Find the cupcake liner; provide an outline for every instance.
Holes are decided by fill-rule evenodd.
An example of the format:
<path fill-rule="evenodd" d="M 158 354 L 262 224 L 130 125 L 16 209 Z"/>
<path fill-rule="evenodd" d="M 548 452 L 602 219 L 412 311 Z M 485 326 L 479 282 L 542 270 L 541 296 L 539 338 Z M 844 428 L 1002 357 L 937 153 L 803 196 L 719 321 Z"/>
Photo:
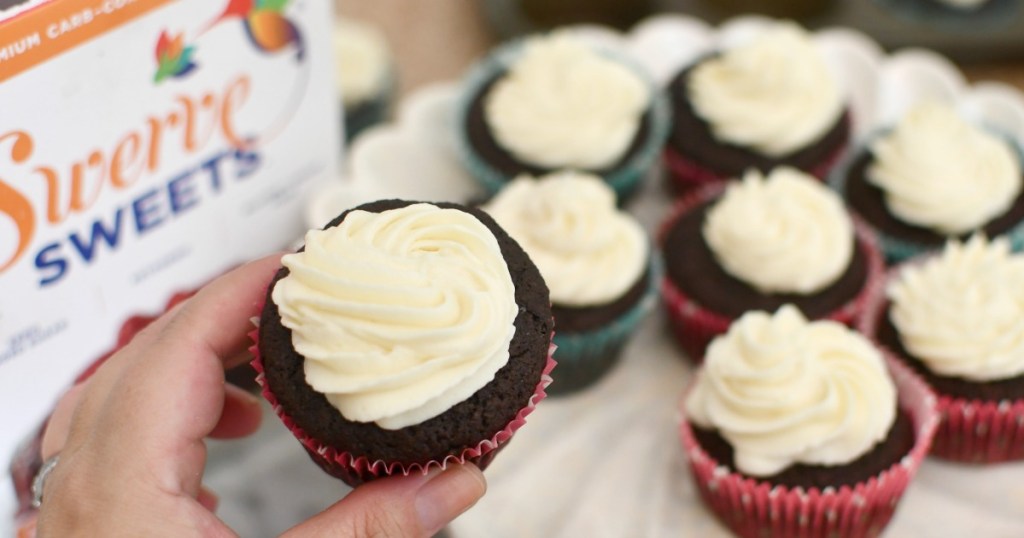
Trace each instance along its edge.
<path fill-rule="evenodd" d="M 344 144 L 349 145 L 360 134 L 367 129 L 385 120 L 388 114 L 395 91 L 396 85 L 396 77 L 393 71 L 389 71 L 386 81 L 378 94 L 347 109 L 341 106 L 342 122 L 344 129 Z"/>
<path fill-rule="evenodd" d="M 470 70 L 463 84 L 464 88 L 456 107 L 456 117 L 457 149 L 463 163 L 473 177 L 485 187 L 490 195 L 496 194 L 515 177 L 497 169 L 475 151 L 464 127 L 472 104 L 482 88 L 498 74 L 507 70 L 521 54 L 524 43 L 528 38 L 522 38 L 500 46 Z M 634 192 L 655 162 L 669 132 L 670 124 L 670 105 L 667 99 L 657 87 L 646 70 L 630 58 L 616 51 L 600 49 L 600 53 L 629 67 L 640 77 L 648 88 L 651 99 L 648 110 L 649 116 L 645 141 L 640 148 L 632 152 L 628 159 L 610 172 L 603 174 L 603 178 L 616 193 L 619 200 L 623 200 Z"/>
<path fill-rule="evenodd" d="M 939 393 L 937 407 L 941 421 L 933 444 L 932 455 L 953 461 L 982 464 L 1019 460 L 1024 459 L 1024 399 L 991 401 L 950 396 Z M 895 352 L 879 342 L 877 336 L 878 324 L 889 306 L 884 286 L 880 286 L 869 298 L 869 303 L 858 325 L 858 330 L 873 340 L 878 347 L 894 361 L 902 363 L 902 358 Z M 897 277 L 902 266 L 890 270 L 887 281 L 891 281 Z M 921 263 L 919 259 L 909 263 Z"/>
<path fill-rule="evenodd" d="M 533 411 L 538 403 L 546 397 L 546 388 L 552 381 L 550 374 L 556 364 L 553 358 L 556 346 L 553 342 L 549 344 L 547 361 L 533 393 L 526 404 L 505 427 L 475 445 L 466 447 L 458 455 L 449 455 L 441 459 L 432 459 L 419 462 L 406 462 L 375 460 L 338 450 L 322 443 L 305 433 L 283 409 L 265 379 L 263 363 L 258 345 L 259 340 L 258 326 L 248 334 L 253 343 L 249 350 L 253 357 L 251 364 L 257 373 L 257 382 L 261 387 L 262 395 L 270 404 L 282 422 L 300 442 L 310 456 L 324 471 L 354 487 L 377 478 L 396 475 L 427 474 L 431 468 L 446 469 L 448 465 L 471 462 L 483 470 L 526 421 L 526 417 Z M 264 308 L 265 298 L 256 307 L 257 316 Z"/>
<path fill-rule="evenodd" d="M 694 482 L 704 502 L 717 518 L 739 536 L 746 538 L 831 537 L 857 538 L 878 536 L 891 518 L 902 495 L 928 451 L 939 422 L 935 395 L 927 385 L 907 367 L 886 357 L 887 365 L 897 387 L 900 407 L 910 414 L 915 433 L 914 445 L 907 455 L 877 476 L 853 486 L 818 488 L 791 488 L 745 477 L 714 460 L 699 444 L 684 414 L 680 421 L 680 437 L 689 461 Z"/>
<path fill-rule="evenodd" d="M 724 174 L 713 170 L 680 153 L 672 147 L 666 146 L 662 154 L 663 160 L 676 195 L 681 197 L 709 184 L 725 182 L 733 178 L 728 174 Z M 831 153 L 822 161 L 806 171 L 824 182 L 829 176 L 831 171 L 842 161 L 842 157 L 846 154 L 847 144 L 844 144 Z"/>
<path fill-rule="evenodd" d="M 666 274 L 662 284 L 662 300 L 673 333 L 687 355 L 696 362 L 700 362 L 707 346 L 713 338 L 727 331 L 733 319 L 708 309 L 685 294 Z M 873 233 L 859 217 L 852 215 L 857 245 L 865 251 L 867 268 L 866 280 L 860 292 L 846 304 L 822 318 L 836 321 L 853 327 L 864 312 L 873 290 L 885 284 L 885 266 Z M 727 186 L 724 182 L 708 185 L 683 197 L 660 227 L 659 236 L 661 244 L 669 230 L 682 215 L 721 195 Z"/>
<path fill-rule="evenodd" d="M 553 396 L 571 393 L 590 386 L 601 378 L 617 363 L 622 349 L 632 336 L 638 326 L 651 310 L 656 301 L 663 271 L 660 258 L 653 250 L 647 272 L 648 286 L 642 298 L 633 307 L 606 326 L 588 332 L 560 332 L 555 335 L 553 343 L 557 346 L 558 372 L 553 376 L 555 382 L 548 388 L 548 394 Z"/>

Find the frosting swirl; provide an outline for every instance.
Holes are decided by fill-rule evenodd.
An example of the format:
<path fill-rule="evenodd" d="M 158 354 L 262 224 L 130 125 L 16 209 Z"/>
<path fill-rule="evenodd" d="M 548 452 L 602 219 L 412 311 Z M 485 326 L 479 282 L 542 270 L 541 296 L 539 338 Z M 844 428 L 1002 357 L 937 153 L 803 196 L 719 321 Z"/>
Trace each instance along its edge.
<path fill-rule="evenodd" d="M 788 293 L 813 294 L 832 284 L 843 274 L 853 255 L 854 235 L 852 223 L 839 197 L 814 178 L 791 167 L 774 168 L 766 179 L 756 170 L 747 171 L 741 182 L 731 182 L 720 200 L 708 211 L 703 228 L 703 238 L 725 271 L 764 293 Z"/>
<path fill-rule="evenodd" d="M 370 99 L 382 91 L 386 78 L 388 66 L 388 54 L 384 38 L 377 30 L 370 26 L 345 19 L 338 19 L 333 39 L 336 58 L 335 74 L 345 107 L 351 107 Z"/>
<path fill-rule="evenodd" d="M 844 99 L 839 87 L 819 52 L 805 31 L 794 23 L 780 23 L 749 43 L 727 51 L 698 65 L 691 74 L 688 87 L 689 97 L 697 114 L 710 124 L 711 130 L 718 139 L 737 145 L 754 149 L 767 156 L 780 157 L 807 146 L 823 136 L 842 114 Z"/>
<path fill-rule="evenodd" d="M 549 36 L 532 38 L 525 42 L 521 55 L 487 95 L 484 108 L 485 119 L 498 143 L 520 160 L 549 168 L 578 168 L 595 170 L 611 166 L 626 152 L 637 132 L 644 112 L 651 98 L 649 89 L 644 81 L 629 68 L 592 50 L 588 46 L 566 33 L 554 33 Z"/>
<path fill-rule="evenodd" d="M 614 192 L 597 176 L 576 172 L 567 171 L 549 174 L 538 179 L 523 175 L 510 182 L 484 209 L 520 244 L 537 266 L 549 287 L 553 303 L 569 306 L 591 306 L 611 302 L 626 293 L 641 277 L 647 262 L 649 244 L 641 226 L 628 213 L 617 210 Z"/>
<path fill-rule="evenodd" d="M 1024 256 L 1011 254 L 1009 241 L 1001 237 L 989 242 L 982 235 L 975 235 L 967 243 L 949 242 L 941 255 L 920 264 L 907 266 L 886 291 L 891 301 L 890 318 L 905 349 L 937 374 L 981 382 L 1005 379 L 1024 374 Z"/>
<path fill-rule="evenodd" d="M 711 343 L 695 386 L 685 402 L 686 413 L 693 423 L 704 428 L 714 428 L 733 446 L 736 469 L 750 476 L 771 476 L 794 464 L 841 465 L 859 458 L 887 435 L 896 417 L 896 389 L 888 374 L 881 355 L 865 338 L 837 322 L 825 321 L 809 323 L 794 306 L 786 305 L 773 315 L 763 312 L 749 312 L 733 323 L 728 332 Z"/>
<path fill-rule="evenodd" d="M 271 297 L 280 310 L 283 325 L 292 330 L 292 344 L 304 359 L 305 379 L 351 422 L 374 422 L 384 429 L 398 429 L 430 419 L 467 398 L 488 383 L 507 362 L 517 311 L 512 280 L 494 235 L 471 214 L 454 209 L 442 209 L 429 204 L 416 204 L 380 213 L 352 210 L 337 227 L 307 232 L 304 251 L 285 256 L 281 261 L 291 272 L 276 283 Z"/>
<path fill-rule="evenodd" d="M 875 140 L 871 147 L 874 159 L 867 172 L 867 180 L 883 190 L 887 207 L 891 213 L 908 223 L 932 229 L 947 235 L 960 235 L 976 229 L 1008 210 L 1021 191 L 1021 170 L 1017 155 L 1007 142 L 966 122 L 950 107 L 932 102 L 925 102 L 913 107 L 890 133 Z"/>

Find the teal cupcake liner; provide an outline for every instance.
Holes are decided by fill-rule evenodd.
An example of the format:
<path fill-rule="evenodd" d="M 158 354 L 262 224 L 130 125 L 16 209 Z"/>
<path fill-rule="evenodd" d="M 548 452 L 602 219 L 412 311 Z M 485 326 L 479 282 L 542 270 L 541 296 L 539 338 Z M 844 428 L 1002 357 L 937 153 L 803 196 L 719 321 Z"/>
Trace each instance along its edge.
<path fill-rule="evenodd" d="M 647 272 L 648 286 L 644 294 L 634 307 L 606 326 L 596 330 L 579 333 L 558 332 L 556 319 L 556 333 L 553 340 L 557 347 L 555 357 L 559 366 L 552 374 L 554 381 L 548 389 L 548 395 L 568 394 L 590 386 L 601 378 L 617 364 L 622 349 L 643 320 L 652 309 L 658 298 L 663 270 L 661 258 L 652 252 Z"/>
<path fill-rule="evenodd" d="M 495 195 L 515 177 L 495 168 L 475 151 L 470 142 L 465 125 L 472 103 L 484 86 L 499 74 L 508 70 L 521 55 L 523 46 L 527 38 L 520 38 L 500 46 L 470 69 L 463 82 L 463 89 L 456 106 L 457 151 L 464 165 L 473 177 L 485 187 L 490 195 Z M 609 173 L 603 174 L 603 178 L 616 193 L 618 199 L 623 200 L 635 191 L 659 157 L 670 130 L 670 105 L 668 100 L 644 68 L 620 52 L 600 48 L 600 53 L 629 67 L 641 78 L 649 89 L 651 100 L 648 111 L 650 118 L 646 125 L 647 131 L 644 143 L 639 149 L 633 151 L 627 160 Z"/>
<path fill-rule="evenodd" d="M 346 110 L 342 104 L 341 110 L 344 129 L 344 145 L 350 145 L 355 138 L 368 128 L 383 122 L 387 118 L 395 92 L 396 84 L 394 72 L 387 74 L 387 79 L 379 93 L 372 98 L 359 103 Z"/>
<path fill-rule="evenodd" d="M 940 251 L 944 245 L 928 245 L 906 240 L 886 233 L 876 227 L 869 221 L 862 218 L 863 222 L 875 233 L 880 248 L 885 258 L 887 265 L 892 266 L 912 258 L 926 253 Z M 850 168 L 857 158 L 861 156 L 872 140 L 887 131 L 883 130 L 869 137 L 858 151 L 850 151 L 842 163 L 836 167 L 828 181 L 831 188 L 835 191 L 845 200 L 845 189 L 848 173 Z M 1024 251 L 1024 219 L 996 237 L 1006 237 L 1010 242 L 1012 251 Z M 1021 163 L 1024 164 L 1024 154 L 1019 146 L 1010 137 L 997 133 L 1004 137 L 1015 149 Z M 857 213 L 853 208 L 849 208 L 851 212 Z"/>

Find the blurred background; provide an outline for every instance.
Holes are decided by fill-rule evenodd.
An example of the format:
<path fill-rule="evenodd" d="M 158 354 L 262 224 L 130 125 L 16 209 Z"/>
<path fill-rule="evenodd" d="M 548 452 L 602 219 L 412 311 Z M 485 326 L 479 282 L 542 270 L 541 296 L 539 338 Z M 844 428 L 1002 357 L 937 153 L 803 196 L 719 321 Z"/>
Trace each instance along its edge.
<path fill-rule="evenodd" d="M 812 29 L 836 26 L 852 27 L 874 37 L 887 51 L 911 46 L 933 49 L 957 62 L 969 80 L 998 80 L 1024 89 L 1024 16 L 1020 0 L 469 0 L 432 0 L 427 3 L 407 0 L 377 0 L 370 2 L 335 0 L 340 15 L 368 23 L 380 28 L 395 59 L 398 97 L 429 82 L 457 78 L 469 64 L 493 44 L 511 36 L 569 23 L 592 22 L 625 29 L 653 13 L 676 12 L 692 14 L 713 24 L 739 14 L 757 13 L 775 17 L 791 18 Z"/>

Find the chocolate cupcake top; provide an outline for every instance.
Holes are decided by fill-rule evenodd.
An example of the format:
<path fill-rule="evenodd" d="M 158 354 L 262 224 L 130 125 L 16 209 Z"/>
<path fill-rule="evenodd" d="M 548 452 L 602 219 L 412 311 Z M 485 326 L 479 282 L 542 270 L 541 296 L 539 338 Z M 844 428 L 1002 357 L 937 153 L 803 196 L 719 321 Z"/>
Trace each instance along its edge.
<path fill-rule="evenodd" d="M 685 403 L 685 413 L 698 427 L 715 429 L 734 448 L 734 464 L 741 473 L 756 477 L 773 475 L 792 465 L 801 464 L 836 466 L 854 461 L 885 439 L 897 416 L 896 390 L 879 351 L 865 338 L 839 323 L 830 321 L 808 322 L 796 307 L 786 305 L 773 315 L 763 312 L 749 312 L 732 325 L 727 333 L 711 343 L 695 385 Z"/>
<path fill-rule="evenodd" d="M 689 78 L 688 96 L 697 114 L 709 124 L 716 138 L 725 142 L 753 149 L 767 156 L 780 157 L 805 147 L 819 139 L 836 124 L 844 110 L 844 97 L 833 75 L 808 34 L 794 23 L 780 23 L 750 42 L 726 51 L 697 65 Z"/>
<path fill-rule="evenodd" d="M 644 80 L 629 67 L 596 51 L 580 40 L 567 33 L 555 33 L 548 36 L 530 38 L 523 45 L 521 53 L 504 76 L 491 89 L 485 100 L 485 120 L 499 144 L 521 161 L 549 168 L 569 167 L 595 170 L 609 167 L 620 160 L 635 138 L 651 99 L 650 90 Z"/>
<path fill-rule="evenodd" d="M 389 58 L 386 43 L 381 33 L 371 26 L 346 19 L 338 19 L 333 37 L 336 60 L 335 74 L 345 107 L 350 108 L 372 99 L 384 91 L 388 76 Z"/>
<path fill-rule="evenodd" d="M 538 267 L 551 291 L 552 301 L 560 305 L 579 307 L 606 304 L 626 294 L 641 278 L 648 263 L 649 243 L 641 226 L 632 216 L 616 207 L 614 191 L 599 177 L 583 173 L 566 171 L 535 178 L 524 175 L 516 178 L 483 208 L 520 244 Z"/>
<path fill-rule="evenodd" d="M 741 181 L 731 183 L 719 201 L 708 211 L 703 227 L 703 237 L 717 260 L 726 272 L 763 293 L 783 293 L 814 294 L 834 283 L 846 270 L 853 255 L 855 241 L 852 221 L 838 196 L 814 178 L 796 169 L 781 166 L 765 177 L 755 170 L 748 171 Z"/>
<path fill-rule="evenodd" d="M 887 209 L 895 216 L 907 223 L 930 229 L 945 235 L 961 235 L 977 229 L 1009 210 L 1021 191 L 1022 177 L 1019 159 L 1013 147 L 1006 141 L 967 122 L 952 107 L 934 102 L 924 102 L 911 109 L 892 131 L 876 139 L 870 146 L 873 160 L 867 171 L 867 180 L 882 190 Z"/>
<path fill-rule="evenodd" d="M 291 331 L 293 348 L 304 357 L 305 380 L 350 422 L 374 422 L 383 429 L 395 430 L 433 418 L 470 396 L 493 379 L 496 372 L 507 363 L 518 309 L 512 279 L 493 233 L 471 213 L 425 204 L 415 204 L 378 213 L 353 209 L 338 226 L 308 232 L 303 250 L 281 259 L 289 274 L 277 282 L 271 296 L 281 315 L 281 323 Z"/>
<path fill-rule="evenodd" d="M 1004 237 L 989 241 L 977 234 L 965 243 L 950 241 L 940 255 L 918 264 L 908 264 L 886 290 L 891 303 L 889 314 L 903 348 L 936 374 L 978 382 L 999 381 L 1024 374 L 1024 255 L 1011 253 L 1009 243 Z"/>

